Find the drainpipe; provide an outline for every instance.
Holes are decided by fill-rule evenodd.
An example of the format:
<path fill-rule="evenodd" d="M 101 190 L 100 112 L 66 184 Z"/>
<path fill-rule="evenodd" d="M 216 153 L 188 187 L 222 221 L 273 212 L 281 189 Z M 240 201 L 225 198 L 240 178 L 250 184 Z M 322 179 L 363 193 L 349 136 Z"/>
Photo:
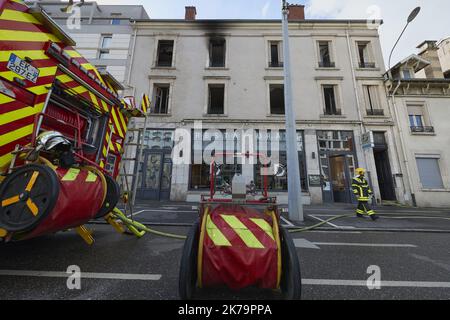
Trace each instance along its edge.
<path fill-rule="evenodd" d="M 136 23 L 137 22 L 133 21 L 133 26 L 134 30 L 133 41 L 132 50 L 130 59 L 130 63 L 128 73 L 127 81 L 127 85 L 129 88 L 133 88 L 133 92 L 132 96 L 135 96 L 136 88 L 130 84 L 132 71 L 133 66 L 134 62 L 135 51 L 137 34 L 137 30 L 135 25 Z"/>
<path fill-rule="evenodd" d="M 392 104 L 393 112 L 395 118 L 394 120 L 397 125 L 397 129 L 400 139 L 400 147 L 402 151 L 402 155 L 404 160 L 404 164 L 406 169 L 406 173 L 408 177 L 408 184 L 409 184 L 408 188 L 411 195 L 411 197 L 412 203 L 414 207 L 417 207 L 417 205 L 414 192 L 413 191 L 413 186 L 411 178 L 408 158 L 405 149 L 405 144 L 404 142 L 402 129 L 399 120 L 396 103 L 395 100 L 395 95 L 398 91 L 401 85 L 401 80 L 398 80 L 397 86 L 395 88 L 393 92 L 389 96 Z M 404 183 L 404 179 L 402 179 L 403 181 Z"/>

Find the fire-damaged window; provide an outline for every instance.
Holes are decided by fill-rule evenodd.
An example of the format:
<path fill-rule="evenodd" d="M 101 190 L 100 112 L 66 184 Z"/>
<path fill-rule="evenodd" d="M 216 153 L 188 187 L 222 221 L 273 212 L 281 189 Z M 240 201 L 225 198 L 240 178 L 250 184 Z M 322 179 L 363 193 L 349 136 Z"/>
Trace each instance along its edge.
<path fill-rule="evenodd" d="M 157 66 L 160 67 L 172 67 L 173 60 L 174 42 L 173 40 L 160 40 L 158 44 L 158 49 Z"/>
<path fill-rule="evenodd" d="M 154 108 L 151 113 L 158 114 L 167 114 L 168 112 L 169 101 L 170 85 L 168 84 L 155 84 L 154 89 Z"/>
<path fill-rule="evenodd" d="M 225 85 L 221 84 L 210 84 L 208 87 L 208 114 L 224 114 L 224 107 L 225 89 Z"/>
<path fill-rule="evenodd" d="M 285 110 L 284 91 L 284 85 L 282 84 L 271 84 L 269 89 L 270 91 L 270 113 L 276 115 L 281 115 L 285 114 Z"/>
<path fill-rule="evenodd" d="M 224 38 L 211 38 L 210 41 L 210 67 L 223 68 L 225 67 L 226 46 L 226 42 Z"/>

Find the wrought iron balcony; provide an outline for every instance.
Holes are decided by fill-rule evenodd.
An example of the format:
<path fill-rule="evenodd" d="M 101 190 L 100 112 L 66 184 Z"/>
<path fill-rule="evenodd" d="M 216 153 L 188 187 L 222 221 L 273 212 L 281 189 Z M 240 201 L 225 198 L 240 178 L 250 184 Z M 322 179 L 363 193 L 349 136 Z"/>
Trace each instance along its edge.
<path fill-rule="evenodd" d="M 282 68 L 284 66 L 283 62 L 274 62 L 270 61 L 269 63 L 269 67 L 272 68 Z"/>
<path fill-rule="evenodd" d="M 370 109 L 366 110 L 368 116 L 384 116 L 384 110 L 382 109 Z"/>
<path fill-rule="evenodd" d="M 376 64 L 374 63 L 363 62 L 359 62 L 359 67 L 361 68 L 368 69 L 372 69 L 376 68 Z"/>
<path fill-rule="evenodd" d="M 336 66 L 335 62 L 327 61 L 322 61 L 320 62 L 319 63 L 319 68 L 335 68 Z"/>
<path fill-rule="evenodd" d="M 414 133 L 433 133 L 435 132 L 434 127 L 430 126 L 411 126 L 411 132 Z"/>

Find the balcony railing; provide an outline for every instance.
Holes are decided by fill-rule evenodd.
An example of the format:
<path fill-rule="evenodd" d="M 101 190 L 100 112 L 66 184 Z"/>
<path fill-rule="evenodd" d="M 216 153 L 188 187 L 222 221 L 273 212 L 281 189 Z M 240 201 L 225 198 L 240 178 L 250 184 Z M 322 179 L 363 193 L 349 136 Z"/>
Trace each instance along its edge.
<path fill-rule="evenodd" d="M 434 127 L 430 126 L 411 126 L 411 132 L 414 133 L 434 133 Z"/>
<path fill-rule="evenodd" d="M 370 109 L 366 110 L 368 116 L 384 116 L 384 110 L 382 109 Z"/>
<path fill-rule="evenodd" d="M 359 62 L 359 67 L 361 68 L 368 69 L 372 69 L 376 68 L 376 64 L 374 63 L 363 62 Z"/>
<path fill-rule="evenodd" d="M 269 67 L 272 68 L 282 68 L 284 66 L 283 62 L 274 62 L 270 61 L 269 63 Z"/>
<path fill-rule="evenodd" d="M 319 63 L 319 68 L 335 68 L 336 66 L 335 62 L 325 61 L 327 62 L 322 61 L 320 62 Z"/>

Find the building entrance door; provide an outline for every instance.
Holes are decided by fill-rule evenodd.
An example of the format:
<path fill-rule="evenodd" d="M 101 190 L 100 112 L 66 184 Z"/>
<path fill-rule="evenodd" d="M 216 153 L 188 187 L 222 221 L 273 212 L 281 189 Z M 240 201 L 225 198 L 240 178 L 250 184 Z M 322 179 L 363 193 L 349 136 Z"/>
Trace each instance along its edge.
<path fill-rule="evenodd" d="M 351 203 L 353 202 L 351 189 L 352 173 L 354 171 L 353 156 L 349 155 L 328 155 L 328 174 L 323 176 L 323 194 L 324 202 Z"/>
<path fill-rule="evenodd" d="M 144 152 L 142 167 L 140 174 L 140 178 L 138 183 L 137 198 L 145 200 L 169 200 L 170 198 L 171 181 L 172 173 L 172 161 L 169 154 L 161 151 L 155 151 L 151 150 Z"/>
<path fill-rule="evenodd" d="M 394 183 L 390 164 L 388 152 L 388 147 L 385 138 L 385 132 L 375 132 L 374 137 L 375 141 L 374 156 L 378 179 L 378 182 L 380 190 L 380 195 L 382 200 L 395 201 L 396 197 L 394 187 Z"/>

